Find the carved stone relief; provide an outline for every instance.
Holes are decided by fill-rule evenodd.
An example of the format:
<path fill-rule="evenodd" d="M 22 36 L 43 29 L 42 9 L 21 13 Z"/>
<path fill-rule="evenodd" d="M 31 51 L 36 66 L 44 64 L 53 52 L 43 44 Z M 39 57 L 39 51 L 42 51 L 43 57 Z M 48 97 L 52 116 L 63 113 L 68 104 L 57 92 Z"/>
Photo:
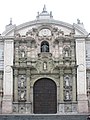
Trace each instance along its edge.
<path fill-rule="evenodd" d="M 22 114 L 22 113 L 26 114 L 27 113 L 31 113 L 31 103 L 25 103 L 27 104 L 20 102 L 22 103 L 14 103 L 13 106 L 13 113 L 18 113 Z"/>
<path fill-rule="evenodd" d="M 57 38 L 64 35 L 64 31 L 61 31 L 63 30 L 56 28 L 58 27 L 54 27 L 52 31 L 55 37 L 56 38 Z"/>
<path fill-rule="evenodd" d="M 19 48 L 20 56 L 18 57 L 22 58 L 25 58 L 26 56 L 27 47 L 25 43 L 22 43 Z"/>
<path fill-rule="evenodd" d="M 18 97 L 19 101 L 25 101 L 26 99 L 26 76 L 24 75 L 19 75 L 18 84 Z"/>
<path fill-rule="evenodd" d="M 26 109 L 25 105 L 26 104 L 19 104 L 19 113 L 25 113 L 25 107 Z"/>
<path fill-rule="evenodd" d="M 63 56 L 66 57 L 70 57 L 71 56 L 70 51 L 70 47 L 68 46 L 64 46 L 63 51 Z"/>
<path fill-rule="evenodd" d="M 38 34 L 37 28 L 33 28 L 31 29 L 26 32 L 26 36 L 29 37 L 34 38 L 35 40 L 35 38 Z"/>
<path fill-rule="evenodd" d="M 73 99 L 72 98 L 72 85 L 71 76 L 69 75 L 65 75 L 64 80 L 64 99 L 65 101 Z"/>
<path fill-rule="evenodd" d="M 65 112 L 72 112 L 72 105 L 70 104 L 66 104 L 64 108 L 65 110 Z"/>

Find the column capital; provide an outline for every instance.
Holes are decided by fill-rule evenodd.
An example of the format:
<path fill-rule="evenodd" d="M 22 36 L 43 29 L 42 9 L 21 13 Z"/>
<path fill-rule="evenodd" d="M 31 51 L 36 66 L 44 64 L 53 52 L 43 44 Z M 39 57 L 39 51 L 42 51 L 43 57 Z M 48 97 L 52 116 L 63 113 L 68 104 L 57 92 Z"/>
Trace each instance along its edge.
<path fill-rule="evenodd" d="M 31 72 L 30 74 L 30 69 L 27 69 L 26 74 L 29 78 L 30 76 Z"/>
<path fill-rule="evenodd" d="M 64 70 L 62 69 L 60 69 L 60 75 L 63 75 L 64 74 Z"/>

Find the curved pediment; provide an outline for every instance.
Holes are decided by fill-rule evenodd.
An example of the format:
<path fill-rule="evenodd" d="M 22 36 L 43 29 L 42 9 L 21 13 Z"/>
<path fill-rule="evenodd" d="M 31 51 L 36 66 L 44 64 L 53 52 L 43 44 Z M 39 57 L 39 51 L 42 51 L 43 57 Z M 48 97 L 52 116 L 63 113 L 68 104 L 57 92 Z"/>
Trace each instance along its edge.
<path fill-rule="evenodd" d="M 36 20 L 27 22 L 19 25 L 18 26 L 14 25 L 12 25 L 7 29 L 4 31 L 2 35 L 9 36 L 14 36 L 16 32 L 17 33 L 18 33 L 22 35 L 26 35 L 26 32 L 30 31 L 32 28 L 40 28 L 38 29 L 45 28 L 50 28 L 51 25 L 51 27 L 54 26 L 62 30 L 65 34 L 66 35 L 70 34 L 73 30 L 75 30 L 75 34 L 78 35 L 87 35 L 88 34 L 85 29 L 84 29 L 77 24 L 74 24 L 72 25 L 65 22 L 59 21 L 52 19 L 39 19 L 41 20 Z"/>

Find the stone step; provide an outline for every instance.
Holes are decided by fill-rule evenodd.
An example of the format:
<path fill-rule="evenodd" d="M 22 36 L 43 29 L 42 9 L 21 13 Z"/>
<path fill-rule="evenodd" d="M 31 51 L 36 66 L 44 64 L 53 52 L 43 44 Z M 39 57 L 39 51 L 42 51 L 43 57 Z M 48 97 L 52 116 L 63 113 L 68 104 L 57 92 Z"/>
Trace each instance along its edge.
<path fill-rule="evenodd" d="M 0 115 L 0 120 L 87 120 L 88 115 Z"/>

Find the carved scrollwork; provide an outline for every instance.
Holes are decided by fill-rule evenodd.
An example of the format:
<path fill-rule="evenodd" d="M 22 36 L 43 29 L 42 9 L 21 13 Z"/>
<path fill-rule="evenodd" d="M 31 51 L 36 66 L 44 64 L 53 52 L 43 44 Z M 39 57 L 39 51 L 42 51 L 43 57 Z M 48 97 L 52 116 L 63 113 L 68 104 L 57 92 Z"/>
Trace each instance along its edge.
<path fill-rule="evenodd" d="M 63 30 L 56 28 L 58 27 L 54 27 L 52 31 L 55 37 L 55 39 L 64 35 L 64 31 L 61 31 Z"/>
<path fill-rule="evenodd" d="M 37 34 L 37 28 L 33 28 L 31 29 L 26 32 L 26 36 L 28 37 L 35 38 L 35 37 Z"/>

